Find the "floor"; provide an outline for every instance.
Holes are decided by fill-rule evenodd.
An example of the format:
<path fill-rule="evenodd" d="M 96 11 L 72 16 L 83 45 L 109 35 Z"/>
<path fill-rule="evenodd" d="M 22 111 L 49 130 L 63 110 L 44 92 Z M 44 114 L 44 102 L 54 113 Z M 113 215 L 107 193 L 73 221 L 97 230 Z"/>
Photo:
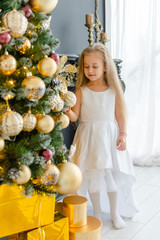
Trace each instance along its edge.
<path fill-rule="evenodd" d="M 141 167 L 135 166 L 135 169 L 137 181 L 134 185 L 134 191 L 137 204 L 140 211 L 134 218 L 130 220 L 126 220 L 127 228 L 119 230 L 114 230 L 111 221 L 110 216 L 102 216 L 103 221 L 104 221 L 102 229 L 102 236 L 101 240 L 156 240 L 160 240 L 160 167 Z"/>

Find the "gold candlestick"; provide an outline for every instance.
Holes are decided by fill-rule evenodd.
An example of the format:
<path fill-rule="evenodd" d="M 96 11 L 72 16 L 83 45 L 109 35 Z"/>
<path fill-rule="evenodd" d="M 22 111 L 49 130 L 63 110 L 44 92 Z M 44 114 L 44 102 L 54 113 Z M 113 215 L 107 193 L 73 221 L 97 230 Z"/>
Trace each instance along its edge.
<path fill-rule="evenodd" d="M 100 34 L 101 38 L 100 40 L 105 46 L 105 43 L 109 41 L 107 38 L 107 36 L 106 32 L 101 32 Z"/>
<path fill-rule="evenodd" d="M 97 43 L 99 40 L 99 36 L 101 32 L 103 29 L 103 28 L 98 16 L 98 0 L 96 0 L 95 5 L 95 42 Z"/>
<path fill-rule="evenodd" d="M 85 25 L 88 29 L 89 34 L 88 35 L 88 40 L 90 46 L 93 42 L 93 32 L 94 24 L 85 24 Z"/>

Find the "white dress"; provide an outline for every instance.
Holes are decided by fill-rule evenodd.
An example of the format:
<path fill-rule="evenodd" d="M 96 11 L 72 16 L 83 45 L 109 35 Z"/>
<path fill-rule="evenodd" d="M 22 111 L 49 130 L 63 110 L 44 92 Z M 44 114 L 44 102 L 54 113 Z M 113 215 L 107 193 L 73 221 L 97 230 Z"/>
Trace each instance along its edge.
<path fill-rule="evenodd" d="M 113 192 L 118 191 L 119 195 L 119 209 L 121 216 L 128 217 L 132 217 L 137 211 L 132 190 L 132 185 L 135 180 L 133 165 L 127 150 L 123 151 L 117 150 L 116 143 L 119 133 L 118 127 L 115 118 L 115 95 L 112 89 L 110 88 L 102 92 L 95 92 L 86 87 L 81 88 L 82 94 L 82 103 L 80 115 L 80 121 L 73 141 L 73 145 L 76 145 L 76 151 L 72 158 L 73 162 L 79 166 L 83 175 L 83 182 L 77 193 L 85 197 L 88 190 L 91 192 L 100 192 L 102 210 L 105 212 L 109 212 L 109 204 L 107 194 L 107 192 Z"/>

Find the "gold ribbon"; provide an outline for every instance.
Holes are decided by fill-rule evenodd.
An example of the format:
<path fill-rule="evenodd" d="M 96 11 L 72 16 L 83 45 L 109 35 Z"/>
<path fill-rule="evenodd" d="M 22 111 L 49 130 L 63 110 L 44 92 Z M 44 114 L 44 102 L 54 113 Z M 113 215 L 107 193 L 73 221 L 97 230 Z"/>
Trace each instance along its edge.
<path fill-rule="evenodd" d="M 39 239 L 41 240 L 45 240 L 45 233 L 44 228 L 43 230 L 40 226 L 40 222 L 41 218 L 40 215 L 41 217 L 41 196 L 38 196 L 37 202 L 39 202 L 38 213 L 38 225 Z"/>

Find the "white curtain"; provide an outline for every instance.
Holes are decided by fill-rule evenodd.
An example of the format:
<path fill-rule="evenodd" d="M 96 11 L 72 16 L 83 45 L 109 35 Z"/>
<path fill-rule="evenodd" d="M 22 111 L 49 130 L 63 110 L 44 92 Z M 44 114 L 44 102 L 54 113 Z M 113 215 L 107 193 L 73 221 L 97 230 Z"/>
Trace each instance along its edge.
<path fill-rule="evenodd" d="M 156 165 L 160 165 L 160 16 L 159 12 L 160 6 L 160 0 L 106 0 L 106 30 L 108 37 L 110 40 L 109 46 L 113 58 L 123 59 L 121 74 L 123 80 L 126 86 L 125 97 L 127 105 L 128 123 L 128 149 L 133 160 L 134 164 L 143 166 Z"/>

